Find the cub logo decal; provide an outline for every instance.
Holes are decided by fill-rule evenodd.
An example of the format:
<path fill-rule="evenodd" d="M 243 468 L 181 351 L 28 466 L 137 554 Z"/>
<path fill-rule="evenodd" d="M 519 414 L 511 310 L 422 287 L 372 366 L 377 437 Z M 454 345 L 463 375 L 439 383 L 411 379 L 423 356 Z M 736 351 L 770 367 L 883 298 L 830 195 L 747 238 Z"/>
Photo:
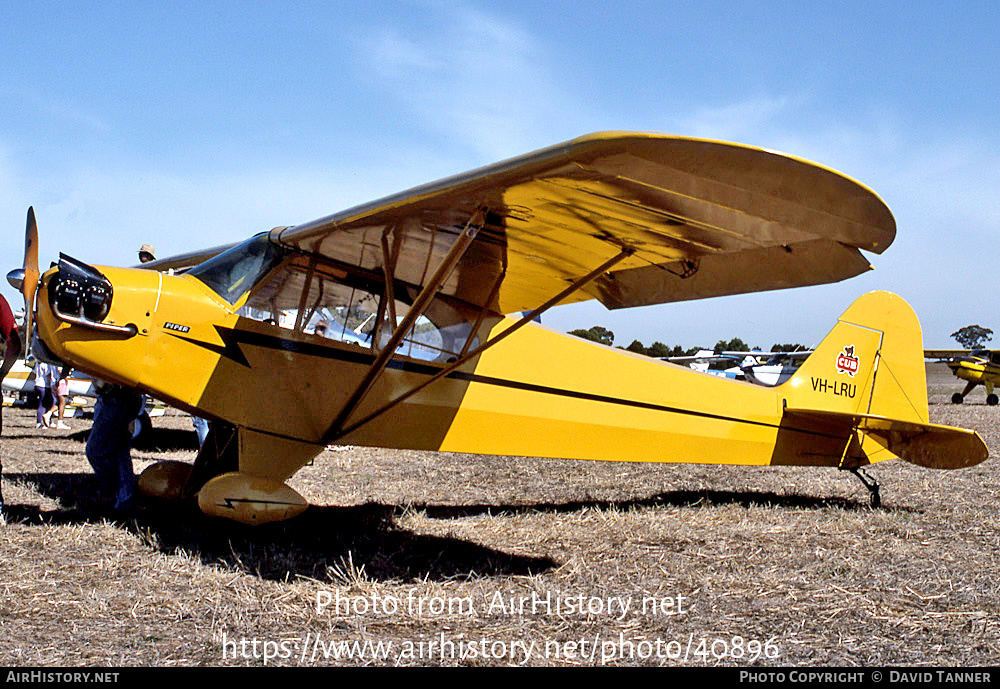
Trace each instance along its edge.
<path fill-rule="evenodd" d="M 854 345 L 844 347 L 843 351 L 837 356 L 836 365 L 838 373 L 845 373 L 854 378 L 859 369 L 859 360 L 854 354 L 855 349 Z"/>

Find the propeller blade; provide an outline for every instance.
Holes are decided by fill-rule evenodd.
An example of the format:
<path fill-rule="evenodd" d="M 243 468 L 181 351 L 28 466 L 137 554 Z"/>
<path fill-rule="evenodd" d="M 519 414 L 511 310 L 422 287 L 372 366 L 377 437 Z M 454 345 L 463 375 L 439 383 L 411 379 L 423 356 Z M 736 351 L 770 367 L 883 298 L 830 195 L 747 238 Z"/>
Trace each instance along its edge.
<path fill-rule="evenodd" d="M 25 248 L 23 266 L 24 275 L 21 290 L 24 299 L 25 311 L 25 329 L 26 349 L 30 349 L 35 296 L 39 278 L 38 253 L 38 232 L 33 207 L 29 207 L 28 211 L 25 238 Z"/>

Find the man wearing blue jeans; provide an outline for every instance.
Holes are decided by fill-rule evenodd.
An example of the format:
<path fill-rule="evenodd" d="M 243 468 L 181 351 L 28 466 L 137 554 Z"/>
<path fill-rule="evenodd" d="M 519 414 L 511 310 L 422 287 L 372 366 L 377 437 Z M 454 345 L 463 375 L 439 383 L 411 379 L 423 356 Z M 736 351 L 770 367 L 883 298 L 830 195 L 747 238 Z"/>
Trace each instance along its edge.
<path fill-rule="evenodd" d="M 98 396 L 94 411 L 94 420 L 92 429 L 86 445 L 86 455 L 103 490 L 115 496 L 114 511 L 125 512 L 135 508 L 137 483 L 130 454 L 131 436 L 129 425 L 141 411 L 142 396 L 132 389 L 95 380 L 95 385 L 98 389 Z"/>
<path fill-rule="evenodd" d="M 208 422 L 205 418 L 193 415 L 192 416 L 192 423 L 196 431 L 198 439 L 199 448 L 203 445 L 208 434 L 209 430 Z"/>

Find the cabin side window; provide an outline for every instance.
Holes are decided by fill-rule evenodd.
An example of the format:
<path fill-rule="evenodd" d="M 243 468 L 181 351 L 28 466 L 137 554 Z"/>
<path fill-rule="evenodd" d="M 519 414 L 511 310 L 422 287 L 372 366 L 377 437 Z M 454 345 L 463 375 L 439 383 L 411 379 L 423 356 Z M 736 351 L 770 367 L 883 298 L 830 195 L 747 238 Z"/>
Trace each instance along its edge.
<path fill-rule="evenodd" d="M 347 270 L 307 255 L 294 255 L 289 257 L 264 281 L 257 287 L 237 313 L 241 316 L 282 328 L 367 349 L 381 349 L 390 339 L 397 323 L 401 323 L 419 290 L 405 285 L 397 285 L 391 300 L 386 296 L 385 284 L 379 275 Z M 438 296 L 408 330 L 396 349 L 397 355 L 424 361 L 444 362 L 453 360 L 479 341 L 471 337 L 476 317 L 471 308 L 459 303 L 450 303 Z"/>

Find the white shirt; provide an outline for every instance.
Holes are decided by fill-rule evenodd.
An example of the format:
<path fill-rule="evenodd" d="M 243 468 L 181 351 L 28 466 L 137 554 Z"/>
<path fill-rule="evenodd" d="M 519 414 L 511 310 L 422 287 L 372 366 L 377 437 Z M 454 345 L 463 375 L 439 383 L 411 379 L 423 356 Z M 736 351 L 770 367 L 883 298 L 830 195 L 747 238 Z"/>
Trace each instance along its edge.
<path fill-rule="evenodd" d="M 35 384 L 36 388 L 43 388 L 54 389 L 58 382 L 59 368 L 44 362 L 38 361 L 35 367 Z"/>

